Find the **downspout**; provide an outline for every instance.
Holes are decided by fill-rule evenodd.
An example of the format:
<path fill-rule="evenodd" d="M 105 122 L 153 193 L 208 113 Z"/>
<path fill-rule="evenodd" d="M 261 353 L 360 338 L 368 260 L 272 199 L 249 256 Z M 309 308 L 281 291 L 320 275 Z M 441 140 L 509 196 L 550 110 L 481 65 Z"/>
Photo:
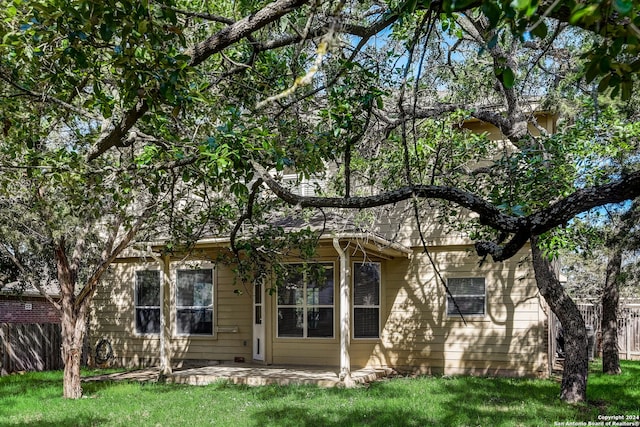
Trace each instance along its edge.
<path fill-rule="evenodd" d="M 344 250 L 341 248 L 339 238 L 333 238 L 333 245 L 339 256 L 340 260 L 340 297 L 339 295 L 340 311 L 339 321 L 340 327 L 340 372 L 339 376 L 341 381 L 348 387 L 353 385 L 353 381 L 351 377 L 351 367 L 349 350 L 350 344 L 351 303 L 350 296 L 350 271 L 348 263 L 348 257 Z"/>

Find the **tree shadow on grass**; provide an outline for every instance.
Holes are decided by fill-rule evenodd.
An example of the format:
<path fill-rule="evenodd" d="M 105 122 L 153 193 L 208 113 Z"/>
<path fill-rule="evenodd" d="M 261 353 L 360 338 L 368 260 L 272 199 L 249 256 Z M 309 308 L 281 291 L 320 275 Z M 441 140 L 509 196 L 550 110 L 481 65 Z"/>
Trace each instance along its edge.
<path fill-rule="evenodd" d="M 558 385 L 551 381 L 510 379 L 498 378 L 492 379 L 472 377 L 442 377 L 438 378 L 394 380 L 372 384 L 369 389 L 341 390 L 327 390 L 325 396 L 330 399 L 338 395 L 337 403 L 321 413 L 313 410 L 313 400 L 323 398 L 303 388 L 264 389 L 254 396 L 274 404 L 254 414 L 256 425 L 300 426 L 338 426 L 361 425 L 396 426 L 505 425 L 538 425 L 555 420 L 574 418 L 575 410 L 564 405 L 557 398 L 559 391 Z M 423 381 L 425 393 L 416 392 L 415 387 L 398 386 L 397 381 Z"/>
<path fill-rule="evenodd" d="M 40 373 L 35 374 L 31 373 L 25 374 L 14 374 L 0 377 L 0 425 L 2 425 L 2 421 L 10 413 L 9 410 L 18 403 L 21 396 L 34 395 L 40 400 L 44 400 L 56 398 L 62 396 L 62 380 L 54 376 L 45 376 Z"/>
<path fill-rule="evenodd" d="M 567 421 L 598 421 L 598 415 L 615 415 L 637 413 L 639 402 L 636 390 L 640 390 L 640 365 L 627 369 L 628 376 L 608 380 L 608 385 L 601 385 L 596 379 L 589 391 L 590 400 L 587 404 L 569 405 L 559 400 L 560 384 L 552 380 L 511 378 L 461 377 L 447 377 L 415 379 L 397 379 L 373 384 L 368 388 L 349 390 L 339 389 L 327 390 L 319 394 L 303 387 L 266 387 L 252 393 L 254 397 L 267 402 L 269 407 L 254 413 L 255 425 L 302 426 L 316 426 L 374 425 L 387 426 L 438 425 L 525 426 L 552 425 L 556 422 Z M 324 399 L 337 403 L 328 405 L 329 409 L 314 411 L 314 401 L 320 402 Z M 606 387 L 617 387 L 617 394 L 607 394 Z M 414 385 L 403 385 L 400 381 L 417 381 Z"/>
<path fill-rule="evenodd" d="M 622 373 L 618 375 L 610 375 L 602 373 L 602 366 L 599 360 L 591 365 L 587 389 L 587 394 L 590 401 L 599 406 L 603 414 L 610 415 L 621 415 L 640 414 L 640 363 L 631 361 L 621 360 Z"/>
<path fill-rule="evenodd" d="M 553 422 L 568 419 L 575 419 L 575 409 L 559 401 L 559 385 L 553 381 L 547 380 L 513 379 L 509 378 L 466 378 L 463 382 L 455 379 L 446 380 L 443 389 L 447 398 L 443 400 L 442 405 L 445 410 L 440 421 L 447 425 L 484 425 L 501 426 L 524 425 L 553 425 Z"/>
<path fill-rule="evenodd" d="M 8 397 L 33 392 L 33 390 L 39 390 L 43 393 L 42 397 L 56 397 L 61 396 L 62 390 L 62 381 L 59 379 L 44 379 L 40 378 L 24 377 L 21 375 L 16 375 L 12 379 L 11 376 L 0 378 L 0 399 L 4 399 Z"/>
<path fill-rule="evenodd" d="M 386 426 L 423 426 L 442 425 L 435 420 L 408 410 L 390 412 L 383 409 L 369 408 L 358 408 L 354 409 L 342 408 L 336 408 L 323 414 L 311 413 L 304 408 L 291 405 L 275 410 L 265 410 L 255 413 L 256 425 L 264 426 L 275 425 L 283 427 L 288 427 L 345 426 L 359 426 L 363 425 Z"/>
<path fill-rule="evenodd" d="M 12 426 L 46 427 L 73 427 L 96 426 L 103 425 L 112 420 L 102 417 L 97 417 L 93 415 L 78 415 L 76 416 L 53 420 L 37 421 L 38 420 L 22 422 L 23 423 L 5 424 Z M 5 425 L 1 421 L 0 425 Z"/>

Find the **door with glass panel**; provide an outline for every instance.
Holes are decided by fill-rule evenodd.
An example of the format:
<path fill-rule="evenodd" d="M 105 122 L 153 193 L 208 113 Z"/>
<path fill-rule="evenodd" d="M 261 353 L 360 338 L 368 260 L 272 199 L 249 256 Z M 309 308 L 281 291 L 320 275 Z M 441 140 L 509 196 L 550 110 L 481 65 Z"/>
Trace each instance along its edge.
<path fill-rule="evenodd" d="M 254 284 L 253 301 L 254 299 L 253 322 L 253 360 L 265 361 L 265 336 L 264 313 L 264 292 L 263 283 L 261 282 Z"/>

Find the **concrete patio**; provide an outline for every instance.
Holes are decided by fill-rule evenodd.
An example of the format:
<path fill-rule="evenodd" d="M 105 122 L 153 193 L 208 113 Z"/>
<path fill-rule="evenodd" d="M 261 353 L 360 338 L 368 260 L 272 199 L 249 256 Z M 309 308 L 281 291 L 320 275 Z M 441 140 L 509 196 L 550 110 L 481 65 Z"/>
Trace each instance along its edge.
<path fill-rule="evenodd" d="M 171 383 L 195 385 L 205 385 L 220 381 L 225 381 L 235 384 L 242 384 L 252 386 L 258 386 L 274 384 L 281 385 L 293 385 L 310 384 L 322 387 L 341 387 L 346 385 L 340 380 L 337 369 L 333 369 L 317 367 L 293 366 L 257 365 L 242 363 L 223 362 L 219 364 L 207 366 L 190 368 L 177 368 L 166 378 L 166 382 Z M 84 382 L 95 381 L 143 381 L 154 382 L 158 381 L 160 374 L 159 368 L 154 368 L 82 378 Z M 363 368 L 352 372 L 352 384 L 365 384 L 391 375 L 395 372 L 390 369 Z"/>

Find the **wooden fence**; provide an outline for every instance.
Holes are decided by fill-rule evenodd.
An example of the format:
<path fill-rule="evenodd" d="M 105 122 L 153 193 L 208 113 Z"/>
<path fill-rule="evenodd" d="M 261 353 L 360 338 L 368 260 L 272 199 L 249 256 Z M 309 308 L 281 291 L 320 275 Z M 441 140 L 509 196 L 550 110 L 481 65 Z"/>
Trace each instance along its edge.
<path fill-rule="evenodd" d="M 618 324 L 618 342 L 620 357 L 624 359 L 635 360 L 640 360 L 640 304 L 629 304 L 624 307 L 619 315 Z"/>
<path fill-rule="evenodd" d="M 60 351 L 61 341 L 61 330 L 60 325 L 55 323 L 35 324 L 0 323 L 0 375 L 6 375 L 13 372 L 52 370 L 62 369 L 63 365 Z"/>
<path fill-rule="evenodd" d="M 640 360 L 640 304 L 624 304 L 619 308 L 618 315 L 618 345 L 619 355 L 621 359 Z M 577 304 L 587 327 L 592 329 L 594 338 L 594 356 L 601 353 L 601 306 L 592 304 Z M 550 355 L 554 358 L 557 353 L 557 339 L 560 323 L 552 312 L 550 324 L 549 335 Z"/>

